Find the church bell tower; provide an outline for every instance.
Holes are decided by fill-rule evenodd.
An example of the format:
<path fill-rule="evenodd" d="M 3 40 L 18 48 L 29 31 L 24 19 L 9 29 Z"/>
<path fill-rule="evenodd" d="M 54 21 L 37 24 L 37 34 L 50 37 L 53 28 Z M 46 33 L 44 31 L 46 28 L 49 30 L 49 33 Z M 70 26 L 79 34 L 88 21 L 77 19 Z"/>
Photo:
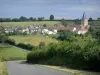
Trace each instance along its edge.
<path fill-rule="evenodd" d="M 81 25 L 83 26 L 87 26 L 88 24 L 88 20 L 84 11 L 81 21 Z"/>

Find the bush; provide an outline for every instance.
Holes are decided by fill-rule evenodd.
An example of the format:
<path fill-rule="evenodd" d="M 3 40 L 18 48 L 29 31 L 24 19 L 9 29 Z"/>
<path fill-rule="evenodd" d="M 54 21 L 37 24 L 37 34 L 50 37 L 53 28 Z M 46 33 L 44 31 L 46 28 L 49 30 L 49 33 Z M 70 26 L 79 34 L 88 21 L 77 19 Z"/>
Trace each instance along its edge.
<path fill-rule="evenodd" d="M 7 43 L 11 45 L 16 45 L 15 41 L 11 39 L 7 39 L 9 40 L 6 40 L 6 44 Z"/>
<path fill-rule="evenodd" d="M 31 50 L 32 50 L 33 46 L 29 44 L 27 44 L 19 43 L 17 46 L 24 49 Z"/>
<path fill-rule="evenodd" d="M 74 44 L 76 43 L 75 41 L 71 42 L 65 41 L 60 42 L 57 44 L 50 44 L 47 46 L 42 48 L 38 48 L 38 49 L 34 51 L 34 50 L 27 55 L 27 60 L 28 62 L 37 63 L 41 63 L 41 62 L 45 64 L 54 65 L 64 65 L 72 68 L 81 69 L 89 70 L 100 71 L 100 64 L 99 66 L 100 62 L 100 45 L 96 40 L 92 41 L 94 40 L 91 41 L 89 38 L 90 41 L 87 41 L 83 39 L 85 38 L 81 38 L 85 41 L 84 44 L 86 45 L 82 46 L 79 44 Z"/>

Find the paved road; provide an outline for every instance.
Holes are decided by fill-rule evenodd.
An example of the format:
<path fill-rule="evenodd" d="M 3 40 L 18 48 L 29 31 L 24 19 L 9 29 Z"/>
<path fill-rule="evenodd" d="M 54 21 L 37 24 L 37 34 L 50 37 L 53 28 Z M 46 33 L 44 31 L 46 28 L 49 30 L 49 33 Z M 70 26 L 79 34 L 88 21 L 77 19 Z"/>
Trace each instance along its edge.
<path fill-rule="evenodd" d="M 65 72 L 62 72 L 60 71 L 47 68 L 37 65 L 33 65 L 35 66 L 28 64 L 24 63 L 24 61 L 8 61 L 7 63 L 6 61 L 6 65 L 8 70 L 9 75 L 72 75 Z"/>

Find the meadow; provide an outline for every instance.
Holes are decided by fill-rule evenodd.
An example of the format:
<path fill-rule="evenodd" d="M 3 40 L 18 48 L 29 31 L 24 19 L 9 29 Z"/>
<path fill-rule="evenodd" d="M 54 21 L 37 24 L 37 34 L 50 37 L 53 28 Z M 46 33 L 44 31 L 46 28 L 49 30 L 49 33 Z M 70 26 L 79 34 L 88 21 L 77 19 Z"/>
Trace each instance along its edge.
<path fill-rule="evenodd" d="M 11 47 L 7 47 L 9 48 L 0 48 L 0 60 L 2 61 L 13 60 L 17 60 L 26 59 L 27 54 L 28 53 L 24 51 L 19 48 Z"/>
<path fill-rule="evenodd" d="M 30 44 L 34 46 L 38 46 L 40 42 L 44 42 L 45 44 L 46 45 L 50 43 L 55 43 L 59 42 L 55 39 L 49 37 L 43 36 L 37 36 L 39 35 L 35 36 L 37 35 L 31 36 L 27 36 L 29 35 L 25 36 L 9 36 L 10 39 L 14 39 L 17 45 L 19 43 Z"/>
<path fill-rule="evenodd" d="M 1 25 L 5 27 L 14 26 L 23 26 L 26 27 L 24 26 L 37 25 L 44 25 L 42 24 L 51 25 L 52 26 L 56 24 L 60 24 L 60 22 L 58 21 L 36 21 L 32 22 L 0 22 L 0 26 Z"/>

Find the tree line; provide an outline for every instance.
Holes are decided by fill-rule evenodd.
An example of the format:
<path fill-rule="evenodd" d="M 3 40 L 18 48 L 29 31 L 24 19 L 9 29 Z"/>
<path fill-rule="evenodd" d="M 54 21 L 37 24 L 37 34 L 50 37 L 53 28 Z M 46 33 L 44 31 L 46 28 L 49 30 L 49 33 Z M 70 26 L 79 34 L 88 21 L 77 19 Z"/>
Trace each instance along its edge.
<path fill-rule="evenodd" d="M 30 17 L 28 18 L 24 16 L 19 17 L 21 18 L 0 18 L 0 22 L 17 22 L 30 21 L 42 21 L 46 19 L 44 17 L 40 17 L 36 18 Z M 54 15 L 50 15 L 49 20 L 52 20 L 50 21 L 54 20 Z"/>

